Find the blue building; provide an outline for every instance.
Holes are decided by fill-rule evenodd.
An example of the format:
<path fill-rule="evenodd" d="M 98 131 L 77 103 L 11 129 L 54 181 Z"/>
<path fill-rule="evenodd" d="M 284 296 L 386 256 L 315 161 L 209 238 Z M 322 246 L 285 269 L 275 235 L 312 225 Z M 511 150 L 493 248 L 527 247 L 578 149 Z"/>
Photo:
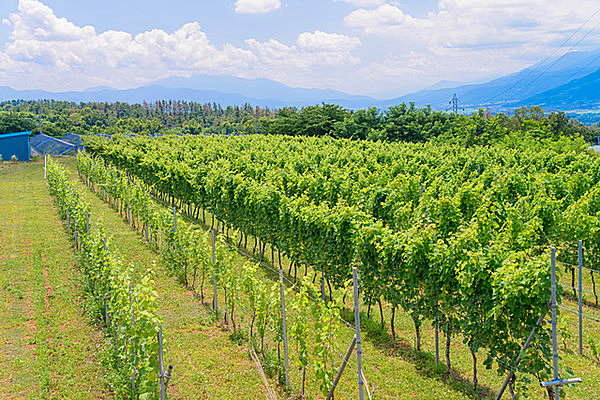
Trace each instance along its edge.
<path fill-rule="evenodd" d="M 4 134 L 0 134 L 0 155 L 3 161 L 9 161 L 13 155 L 20 161 L 30 161 L 31 154 L 30 145 L 30 138 L 31 130 L 26 132 Z"/>

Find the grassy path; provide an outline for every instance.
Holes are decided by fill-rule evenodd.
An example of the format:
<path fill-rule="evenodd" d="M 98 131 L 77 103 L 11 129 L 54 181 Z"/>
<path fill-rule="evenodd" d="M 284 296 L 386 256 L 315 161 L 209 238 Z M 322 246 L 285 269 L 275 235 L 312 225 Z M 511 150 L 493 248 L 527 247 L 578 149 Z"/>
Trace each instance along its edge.
<path fill-rule="evenodd" d="M 174 376 L 169 385 L 169 395 L 171 400 L 182 399 L 255 399 L 266 398 L 265 390 L 260 377 L 246 349 L 231 342 L 228 329 L 222 329 L 215 324 L 211 312 L 192 296 L 191 292 L 180 285 L 173 278 L 166 275 L 166 269 L 160 257 L 143 243 L 138 233 L 127 226 L 117 212 L 86 188 L 77 177 L 74 160 L 66 160 L 65 165 L 72 176 L 73 181 L 78 183 L 85 200 L 92 205 L 91 222 L 100 220 L 110 238 L 110 247 L 117 250 L 120 258 L 139 267 L 151 266 L 155 273 L 155 286 L 158 293 L 159 305 L 159 313 L 163 319 L 163 331 L 166 337 L 167 352 L 165 362 L 174 365 Z"/>
<path fill-rule="evenodd" d="M 0 381 L 3 399 L 101 399 L 110 397 L 100 364 L 98 348 L 103 342 L 102 335 L 97 328 L 88 324 L 89 319 L 82 312 L 81 289 L 78 284 L 79 274 L 76 267 L 76 259 L 58 216 L 44 179 L 41 165 L 21 163 L 10 165 L 0 163 Z"/>

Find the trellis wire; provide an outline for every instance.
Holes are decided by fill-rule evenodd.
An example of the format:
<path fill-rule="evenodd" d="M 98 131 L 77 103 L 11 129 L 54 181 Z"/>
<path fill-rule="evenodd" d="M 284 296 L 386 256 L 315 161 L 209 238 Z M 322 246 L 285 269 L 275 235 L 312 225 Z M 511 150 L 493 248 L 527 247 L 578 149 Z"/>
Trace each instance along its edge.
<path fill-rule="evenodd" d="M 595 317 L 590 315 L 587 313 L 582 313 L 583 316 L 589 319 L 593 320 L 597 322 L 600 322 L 600 318 Z M 570 308 L 562 305 L 558 305 L 558 307 L 562 308 L 578 315 L 579 315 L 579 311 Z"/>
<path fill-rule="evenodd" d="M 560 283 L 557 283 L 561 286 L 571 290 L 575 290 L 578 291 L 578 289 L 579 288 L 568 285 Z M 588 294 L 592 296 L 594 296 L 594 293 L 584 289 L 582 289 L 582 293 L 584 293 Z"/>

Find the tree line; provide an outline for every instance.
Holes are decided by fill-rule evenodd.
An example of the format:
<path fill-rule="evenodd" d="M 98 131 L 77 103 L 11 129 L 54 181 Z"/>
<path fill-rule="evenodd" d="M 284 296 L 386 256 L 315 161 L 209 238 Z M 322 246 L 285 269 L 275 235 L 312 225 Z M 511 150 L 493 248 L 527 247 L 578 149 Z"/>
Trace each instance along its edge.
<path fill-rule="evenodd" d="M 107 134 L 124 133 L 140 135 L 159 134 L 281 134 L 289 136 L 325 136 L 354 139 L 415 142 L 439 141 L 472 145 L 489 145 L 516 137 L 520 139 L 555 139 L 562 136 L 583 138 L 587 142 L 596 142 L 599 132 L 598 125 L 586 126 L 562 111 L 546 113 L 539 106 L 519 108 L 511 114 L 500 113 L 492 115 L 482 109 L 470 115 L 464 115 L 433 110 L 430 106 L 419 108 L 412 103 L 392 106 L 384 110 L 374 107 L 356 110 L 348 110 L 338 105 L 325 103 L 301 108 L 287 107 L 277 109 L 263 108 L 248 104 L 223 107 L 218 104 L 165 100 L 138 104 L 97 102 L 81 103 L 48 100 L 40 101 L 27 101 L 15 100 L 0 103 L 0 133 L 5 133 L 31 130 L 38 133 L 38 119 L 41 115 L 42 132 L 51 136 L 59 137 L 71 132 L 77 134 L 102 133 Z"/>

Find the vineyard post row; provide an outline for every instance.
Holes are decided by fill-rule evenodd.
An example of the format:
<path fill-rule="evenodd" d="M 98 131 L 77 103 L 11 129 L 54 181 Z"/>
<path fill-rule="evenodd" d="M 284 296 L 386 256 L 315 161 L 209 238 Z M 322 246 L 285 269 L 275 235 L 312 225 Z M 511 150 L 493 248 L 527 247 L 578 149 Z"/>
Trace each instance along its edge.
<path fill-rule="evenodd" d="M 163 256 L 174 262 L 170 267 L 181 264 L 182 260 L 189 261 L 190 244 L 193 240 L 188 227 L 177 218 L 178 210 L 176 206 L 172 206 L 172 212 L 164 212 L 161 217 L 159 212 L 153 210 L 147 188 L 144 184 L 134 179 L 127 174 L 123 174 L 125 181 L 119 186 L 124 190 L 125 198 L 116 196 L 112 199 L 106 197 L 107 193 L 110 197 L 112 193 L 108 188 L 111 184 L 89 174 L 90 170 L 82 166 L 85 156 L 79 155 L 78 171 L 82 179 L 92 191 L 96 192 L 96 184 L 101 189 L 100 193 L 105 201 L 112 202 L 118 210 L 120 209 L 127 222 L 135 228 L 141 228 L 143 235 L 148 235 L 147 245 L 154 244 Z M 227 322 L 228 305 L 232 296 L 228 296 L 228 289 L 227 280 L 233 278 L 221 272 L 224 255 L 222 250 L 217 245 L 216 236 L 221 222 L 217 218 L 217 229 L 210 229 L 210 250 L 213 279 L 213 299 L 212 304 L 214 312 L 218 316 L 217 290 L 218 282 L 224 281 L 225 297 L 225 319 Z M 288 336 L 286 326 L 286 317 L 287 311 L 285 292 L 285 279 L 283 270 L 280 265 L 279 272 L 279 282 L 281 321 L 278 325 L 281 330 L 281 337 L 284 347 L 284 359 L 286 388 L 290 385 L 289 378 Z M 359 394 L 360 398 L 364 399 L 364 372 L 362 368 L 362 360 L 363 354 L 360 342 L 360 318 L 358 314 L 359 295 L 358 278 L 353 279 L 353 289 L 355 309 L 355 324 L 353 328 L 356 333 L 352 348 L 356 339 L 357 349 L 357 369 Z M 321 296 L 316 295 L 317 291 L 313 288 L 308 289 L 310 293 L 309 298 L 318 303 L 317 307 L 323 306 L 337 314 L 331 319 L 339 319 L 339 302 L 325 300 L 323 287 L 321 287 Z M 195 286 L 189 284 L 188 277 L 187 265 L 179 267 L 184 271 L 184 276 L 179 278 L 181 282 L 195 291 Z M 324 392 L 333 395 L 337 382 L 333 383 L 329 379 L 323 386 Z M 341 376 L 350 355 L 348 354 L 338 372 Z M 136 225 L 137 218 L 143 217 L 143 226 Z M 141 201 L 135 201 L 137 194 L 142 194 Z M 331 329 L 331 326 L 320 326 L 324 330 Z M 237 271 L 230 270 L 225 273 L 237 274 Z M 291 299 L 293 303 L 297 303 L 298 299 Z M 289 281 L 290 284 L 297 285 L 297 283 Z M 120 200 L 122 208 L 118 205 Z"/>
<path fill-rule="evenodd" d="M 157 399 L 166 400 L 166 388 L 173 368 L 170 364 L 166 374 L 162 362 L 164 355 L 161 319 L 157 314 L 156 300 L 152 294 L 153 284 L 149 273 L 139 278 L 131 267 L 125 267 L 108 248 L 107 238 L 104 234 L 104 230 L 100 225 L 94 235 L 90 231 L 90 207 L 82 199 L 76 188 L 69 180 L 68 174 L 63 167 L 47 158 L 44 165 L 44 173 L 48 180 L 50 192 L 56 197 L 62 218 L 66 218 L 67 229 L 72 231 L 76 249 L 80 252 L 81 261 L 80 268 L 86 279 L 86 290 L 91 296 L 96 315 L 106 324 L 109 356 L 112 360 L 112 366 L 122 381 L 113 383 L 118 395 L 134 398 Z"/>

